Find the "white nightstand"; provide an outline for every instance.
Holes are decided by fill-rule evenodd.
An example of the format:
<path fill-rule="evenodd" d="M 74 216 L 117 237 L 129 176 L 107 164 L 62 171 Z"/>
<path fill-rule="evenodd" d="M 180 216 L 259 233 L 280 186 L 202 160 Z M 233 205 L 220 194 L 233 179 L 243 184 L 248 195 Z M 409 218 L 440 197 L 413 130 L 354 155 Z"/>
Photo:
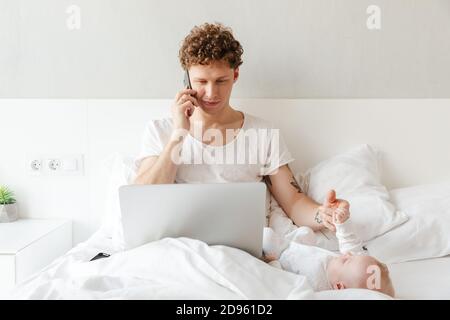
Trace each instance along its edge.
<path fill-rule="evenodd" d="M 20 219 L 10 223 L 0 223 L 0 295 L 4 294 L 31 275 L 46 266 L 58 257 L 62 255 L 72 248 L 72 223 L 68 220 L 42 219 Z"/>

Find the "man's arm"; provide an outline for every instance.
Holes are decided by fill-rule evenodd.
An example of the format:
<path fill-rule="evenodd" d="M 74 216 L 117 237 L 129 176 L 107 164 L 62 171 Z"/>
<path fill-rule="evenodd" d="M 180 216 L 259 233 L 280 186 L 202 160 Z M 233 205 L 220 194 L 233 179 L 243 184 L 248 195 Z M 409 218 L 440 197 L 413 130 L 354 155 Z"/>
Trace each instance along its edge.
<path fill-rule="evenodd" d="M 185 89 L 177 93 L 174 103 L 171 108 L 173 123 L 174 128 L 168 142 L 159 156 L 147 157 L 141 163 L 134 184 L 161 184 L 174 183 L 180 160 L 180 154 L 183 141 L 190 129 L 190 119 L 195 109 L 199 105 L 195 97 L 196 91 L 189 89 Z"/>
<path fill-rule="evenodd" d="M 133 184 L 163 184 L 174 183 L 178 167 L 178 166 L 172 159 L 172 154 L 179 152 L 182 142 L 176 139 L 171 139 L 166 145 L 162 152 L 159 156 L 146 157 L 141 163 L 136 177 Z"/>
<path fill-rule="evenodd" d="M 331 222 L 331 215 L 325 208 L 303 193 L 287 164 L 277 169 L 279 170 L 276 174 L 264 176 L 264 180 L 272 194 L 289 218 L 298 226 L 307 226 L 316 231 L 326 228 L 334 230 L 334 226 Z M 320 209 L 322 220 L 323 222 L 319 224 L 315 219 L 315 217 L 319 209 Z"/>

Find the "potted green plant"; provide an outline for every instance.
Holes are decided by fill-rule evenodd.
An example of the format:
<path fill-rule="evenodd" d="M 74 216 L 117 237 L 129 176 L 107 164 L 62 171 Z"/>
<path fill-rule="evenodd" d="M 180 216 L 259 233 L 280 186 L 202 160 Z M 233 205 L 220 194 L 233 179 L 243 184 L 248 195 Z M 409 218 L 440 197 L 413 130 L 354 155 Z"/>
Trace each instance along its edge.
<path fill-rule="evenodd" d="M 14 197 L 14 193 L 6 187 L 4 186 L 0 186 L 0 223 L 3 222 L 10 222 L 14 221 L 18 219 L 18 210 L 16 200 Z"/>

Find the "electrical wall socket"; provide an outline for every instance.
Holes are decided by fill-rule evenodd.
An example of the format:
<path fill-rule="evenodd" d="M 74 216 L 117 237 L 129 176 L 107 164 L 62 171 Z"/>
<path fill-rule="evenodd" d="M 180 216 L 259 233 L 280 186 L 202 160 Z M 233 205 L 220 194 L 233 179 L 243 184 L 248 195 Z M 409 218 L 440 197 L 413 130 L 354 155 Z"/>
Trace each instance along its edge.
<path fill-rule="evenodd" d="M 54 155 L 28 155 L 26 159 L 27 169 L 31 175 L 46 175 L 50 176 L 61 175 L 84 175 L 84 158 L 82 154 L 74 155 Z"/>
<path fill-rule="evenodd" d="M 36 160 L 32 160 L 30 164 L 31 170 L 36 171 L 40 171 L 42 166 L 42 161 L 39 159 L 34 159 Z"/>
<path fill-rule="evenodd" d="M 53 171 L 59 170 L 61 166 L 61 160 L 59 159 L 49 159 L 48 162 L 48 168 Z"/>

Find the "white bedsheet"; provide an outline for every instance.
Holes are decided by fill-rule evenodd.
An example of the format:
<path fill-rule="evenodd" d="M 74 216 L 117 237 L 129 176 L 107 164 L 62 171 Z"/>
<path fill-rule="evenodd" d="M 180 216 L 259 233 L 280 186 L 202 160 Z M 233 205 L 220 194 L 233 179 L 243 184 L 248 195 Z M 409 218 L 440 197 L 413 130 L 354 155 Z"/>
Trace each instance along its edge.
<path fill-rule="evenodd" d="M 89 262 L 99 252 L 111 252 L 110 240 L 97 232 L 92 238 L 76 247 L 44 269 L 17 287 L 7 298 L 20 299 L 389 299 L 389 297 L 373 291 L 361 289 L 352 289 L 337 291 L 326 291 L 315 293 L 311 290 L 304 277 L 274 268 L 242 251 L 224 246 L 208 246 L 202 242 L 186 238 L 166 239 L 144 245 L 132 250 L 115 253 L 110 257 Z"/>
<path fill-rule="evenodd" d="M 445 257 L 399 263 L 390 265 L 390 273 L 392 281 L 396 291 L 396 297 L 400 299 L 450 299 L 450 256 Z"/>

